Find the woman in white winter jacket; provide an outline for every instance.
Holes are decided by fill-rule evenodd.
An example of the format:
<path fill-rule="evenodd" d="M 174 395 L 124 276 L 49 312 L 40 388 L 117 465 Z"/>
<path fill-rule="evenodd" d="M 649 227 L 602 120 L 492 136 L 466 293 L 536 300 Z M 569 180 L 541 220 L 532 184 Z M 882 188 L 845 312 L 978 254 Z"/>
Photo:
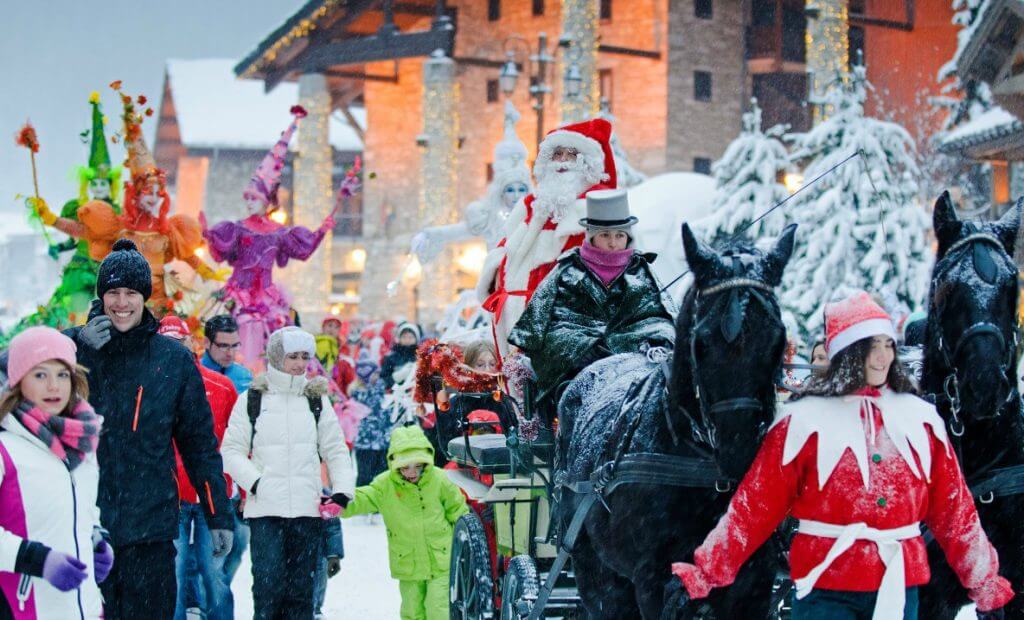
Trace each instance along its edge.
<path fill-rule="evenodd" d="M 8 386 L 0 400 L 0 595 L 0 618 L 31 619 L 93 619 L 101 617 L 101 597 L 97 583 L 105 580 L 113 564 L 113 552 L 100 525 L 96 504 L 98 480 L 96 449 L 102 420 L 87 403 L 88 386 L 83 369 L 77 365 L 75 344 L 71 339 L 48 327 L 33 327 L 16 336 L 10 343 L 8 365 Z"/>
<path fill-rule="evenodd" d="M 320 504 L 331 501 L 344 507 L 354 495 L 354 475 L 347 446 L 327 394 L 327 381 L 321 376 L 308 381 L 304 371 L 315 354 L 314 336 L 296 327 L 285 327 L 271 334 L 267 349 L 268 368 L 238 399 L 231 415 L 222 446 L 225 471 L 248 493 L 243 515 L 250 523 L 255 618 L 311 618 L 315 567 L 322 550 Z M 333 495 L 322 496 L 321 461 L 325 462 Z"/>

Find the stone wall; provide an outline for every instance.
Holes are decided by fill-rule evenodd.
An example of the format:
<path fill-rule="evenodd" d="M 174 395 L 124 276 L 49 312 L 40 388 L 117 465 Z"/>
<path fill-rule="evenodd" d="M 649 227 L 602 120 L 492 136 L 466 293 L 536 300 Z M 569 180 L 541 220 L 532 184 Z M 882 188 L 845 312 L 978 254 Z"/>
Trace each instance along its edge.
<path fill-rule="evenodd" d="M 743 2 L 713 2 L 713 16 L 711 20 L 695 17 L 694 0 L 669 0 L 667 166 L 670 170 L 694 170 L 694 158 L 704 158 L 713 162 L 721 157 L 728 145 L 739 133 L 744 102 L 745 78 Z M 712 74 L 712 96 L 710 101 L 698 101 L 695 97 L 694 75 L 695 71 L 706 71 Z"/>

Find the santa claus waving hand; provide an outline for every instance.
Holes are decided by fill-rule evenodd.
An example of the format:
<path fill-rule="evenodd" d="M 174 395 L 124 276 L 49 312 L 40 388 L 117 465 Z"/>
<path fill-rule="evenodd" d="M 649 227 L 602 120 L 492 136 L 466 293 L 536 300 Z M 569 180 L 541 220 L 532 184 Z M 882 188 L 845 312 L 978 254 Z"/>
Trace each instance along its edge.
<path fill-rule="evenodd" d="M 604 119 L 593 119 L 552 130 L 541 143 L 533 172 L 537 182 L 537 190 L 516 205 L 510 215 L 504 239 L 489 253 L 482 269 L 477 289 L 483 308 L 493 314 L 492 324 L 497 347 L 502 355 L 507 354 L 508 346 L 507 338 L 530 298 L 543 279 L 554 267 L 557 259 L 563 252 L 581 245 L 584 239 L 584 230 L 579 222 L 585 215 L 585 194 L 591 190 L 615 188 L 617 184 L 614 160 L 610 145 L 611 125 Z"/>

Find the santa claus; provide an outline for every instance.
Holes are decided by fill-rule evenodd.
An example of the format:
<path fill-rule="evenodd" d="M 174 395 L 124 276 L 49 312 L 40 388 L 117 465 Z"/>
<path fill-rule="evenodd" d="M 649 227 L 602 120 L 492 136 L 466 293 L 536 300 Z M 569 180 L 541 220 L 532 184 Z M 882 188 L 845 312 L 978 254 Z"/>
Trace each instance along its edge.
<path fill-rule="evenodd" d="M 605 119 L 593 119 L 552 130 L 541 143 L 533 172 L 537 182 L 536 190 L 516 204 L 509 216 L 504 238 L 487 256 L 477 286 L 477 293 L 484 309 L 493 314 L 492 323 L 495 341 L 501 356 L 509 352 L 507 338 L 534 291 L 556 264 L 556 260 L 563 252 L 581 245 L 584 239 L 584 229 L 580 222 L 585 216 L 586 207 L 585 194 L 591 190 L 615 188 L 617 183 L 614 159 L 610 144 L 612 126 Z"/>

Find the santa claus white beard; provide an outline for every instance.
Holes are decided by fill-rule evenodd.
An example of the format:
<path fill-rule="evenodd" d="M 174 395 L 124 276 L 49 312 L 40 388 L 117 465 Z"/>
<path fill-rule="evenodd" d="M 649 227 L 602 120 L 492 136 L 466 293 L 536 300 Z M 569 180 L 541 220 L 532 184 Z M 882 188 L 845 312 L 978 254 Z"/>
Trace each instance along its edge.
<path fill-rule="evenodd" d="M 532 207 L 556 222 L 560 222 L 569 211 L 580 194 L 594 183 L 587 178 L 584 162 L 577 158 L 578 161 L 562 162 L 549 161 L 543 168 L 543 174 L 538 175 L 538 182 Z"/>

